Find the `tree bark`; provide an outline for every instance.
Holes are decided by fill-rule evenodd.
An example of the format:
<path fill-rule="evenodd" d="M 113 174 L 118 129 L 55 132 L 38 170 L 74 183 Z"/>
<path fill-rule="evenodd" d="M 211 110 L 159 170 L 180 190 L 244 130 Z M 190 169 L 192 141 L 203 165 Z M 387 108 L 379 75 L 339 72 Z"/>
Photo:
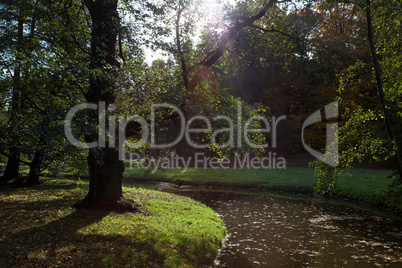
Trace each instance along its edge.
<path fill-rule="evenodd" d="M 90 78 L 90 87 L 85 97 L 89 103 L 93 103 L 97 104 L 101 101 L 104 101 L 107 107 L 115 101 L 113 81 L 111 67 L 120 66 L 115 58 L 116 54 L 116 49 L 117 35 L 120 27 L 117 6 L 118 0 L 85 0 L 85 3 L 90 13 L 92 21 L 91 43 Z M 86 207 L 97 207 L 112 206 L 122 200 L 122 175 L 124 170 L 124 166 L 123 162 L 119 160 L 119 155 L 117 150 L 113 148 L 107 148 L 109 144 L 106 140 L 104 148 L 94 148 L 90 149 L 87 161 L 89 169 L 90 182 L 89 191 L 85 199 L 76 204 L 77 208 Z M 97 129 L 93 125 L 92 133 L 86 134 L 85 138 L 88 143 L 98 139 Z M 98 123 L 98 112 L 94 112 L 91 119 L 94 124 Z M 119 144 L 116 140 L 115 144 Z"/>
<path fill-rule="evenodd" d="M 12 98 L 9 123 L 9 129 L 13 135 L 17 135 L 16 124 L 16 115 L 20 108 L 20 98 L 21 90 L 20 92 L 21 82 L 21 69 L 22 59 L 21 57 L 23 41 L 24 23 L 24 15 L 21 9 L 18 16 L 18 27 L 16 52 L 16 63 L 13 78 L 13 87 Z M 12 140 L 9 146 L 9 152 L 10 156 L 8 160 L 5 172 L 1 179 L 3 181 L 7 182 L 12 180 L 19 175 L 20 157 L 20 151 L 16 145 L 17 141 Z"/>
<path fill-rule="evenodd" d="M 90 188 L 86 200 L 94 206 L 99 206 L 103 204 L 109 204 L 121 200 L 122 196 L 122 175 L 124 170 L 124 166 L 123 162 L 118 160 L 118 152 L 111 148 L 104 148 L 106 149 L 96 150 L 91 149 L 88 158 L 88 162 L 90 177 Z M 98 161 L 103 159 L 103 163 Z"/>
<path fill-rule="evenodd" d="M 37 185 L 41 182 L 39 180 L 40 174 L 40 172 L 43 160 L 45 153 L 44 149 L 40 149 L 36 151 L 34 155 L 34 158 L 30 166 L 30 170 L 28 178 L 25 184 L 25 186 L 30 186 Z"/>
<path fill-rule="evenodd" d="M 179 1 L 179 8 L 176 20 L 176 41 L 177 51 L 181 66 L 182 72 L 182 76 L 185 87 L 186 89 L 188 86 L 188 73 L 185 59 L 184 58 L 184 57 L 181 45 L 180 34 L 180 23 L 181 15 L 185 8 L 183 3 L 181 2 L 183 1 Z"/>
<path fill-rule="evenodd" d="M 6 182 L 8 182 L 12 180 L 18 176 L 19 174 L 20 157 L 20 153 L 18 152 L 14 152 L 8 159 L 7 165 L 4 174 L 1 178 L 1 181 Z"/>
<path fill-rule="evenodd" d="M 381 76 L 382 72 L 381 67 L 379 63 L 374 41 L 372 22 L 371 14 L 370 1 L 372 0 L 367 0 L 367 4 L 365 8 L 366 12 L 367 25 L 368 29 L 368 38 L 370 46 L 370 49 L 374 66 L 375 76 L 377 84 L 378 92 L 380 101 L 384 116 L 385 123 L 388 135 L 392 144 L 396 147 L 395 152 L 395 159 L 396 165 L 399 175 L 399 181 L 402 181 L 402 170 L 401 157 L 392 126 L 388 109 L 387 110 L 386 104 L 383 87 L 382 77 Z"/>

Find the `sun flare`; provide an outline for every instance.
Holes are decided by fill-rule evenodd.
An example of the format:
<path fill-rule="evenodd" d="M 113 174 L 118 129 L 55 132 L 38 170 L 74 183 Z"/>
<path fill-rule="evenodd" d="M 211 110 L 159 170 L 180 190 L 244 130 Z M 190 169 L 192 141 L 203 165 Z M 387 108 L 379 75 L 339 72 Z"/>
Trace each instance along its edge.
<path fill-rule="evenodd" d="M 224 12 L 223 7 L 224 7 L 222 2 L 218 0 L 206 0 L 202 2 L 202 4 L 201 9 L 205 15 L 205 19 L 208 26 L 209 27 L 217 28 L 221 28 L 223 24 L 224 18 Z"/>

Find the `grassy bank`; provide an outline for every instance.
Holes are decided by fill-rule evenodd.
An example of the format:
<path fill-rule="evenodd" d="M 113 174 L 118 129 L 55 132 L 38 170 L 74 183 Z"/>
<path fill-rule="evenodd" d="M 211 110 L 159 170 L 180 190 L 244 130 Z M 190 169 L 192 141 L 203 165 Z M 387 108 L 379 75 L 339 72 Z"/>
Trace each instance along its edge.
<path fill-rule="evenodd" d="M 58 265 L 83 267 L 94 266 L 165 267 L 190 267 L 213 261 L 217 253 L 226 231 L 222 221 L 213 211 L 204 205 L 191 199 L 161 192 L 132 188 L 124 188 L 125 197 L 133 199 L 141 205 L 141 213 L 119 213 L 107 211 L 85 211 L 72 209 L 71 205 L 82 198 L 87 191 L 87 185 L 70 181 L 46 179 L 44 183 L 36 187 L 19 189 L 0 189 L 0 267 L 31 266 L 49 267 Z"/>
<path fill-rule="evenodd" d="M 180 184 L 248 188 L 257 188 L 261 190 L 270 190 L 308 194 L 312 194 L 316 181 L 314 174 L 314 168 L 302 166 L 289 166 L 285 169 L 199 169 L 189 168 L 184 173 L 182 169 L 167 169 L 164 171 L 158 170 L 154 172 L 141 169 L 127 168 L 124 175 L 127 181 L 133 180 L 138 181 L 165 181 Z M 345 175 L 338 178 L 336 186 L 334 190 L 333 195 L 337 197 L 352 199 L 375 205 L 380 205 L 381 201 L 381 197 L 385 195 L 387 190 L 393 179 L 388 177 L 392 172 L 390 170 L 376 169 L 365 169 L 357 168 L 349 171 L 351 175 Z"/>

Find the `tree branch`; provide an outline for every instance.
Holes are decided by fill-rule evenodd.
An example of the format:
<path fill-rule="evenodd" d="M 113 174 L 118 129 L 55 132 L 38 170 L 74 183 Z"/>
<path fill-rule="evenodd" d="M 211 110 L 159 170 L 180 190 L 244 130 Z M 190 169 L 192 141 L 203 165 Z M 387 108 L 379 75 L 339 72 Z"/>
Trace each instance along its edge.
<path fill-rule="evenodd" d="M 289 34 L 273 28 L 273 27 L 270 29 L 266 29 L 261 27 L 257 25 L 254 25 L 253 23 L 252 27 L 265 32 L 268 32 L 273 33 L 271 32 L 279 33 L 283 35 L 294 39 L 302 41 L 301 40 L 301 39 L 297 37 L 293 36 Z"/>
<path fill-rule="evenodd" d="M 240 31 L 244 28 L 249 26 L 253 26 L 254 22 L 262 18 L 267 12 L 271 8 L 272 8 L 276 0 L 270 0 L 269 2 L 265 1 L 263 8 L 255 15 L 251 17 L 245 19 L 241 22 L 228 29 L 225 33 L 223 33 L 221 42 L 215 53 L 210 57 L 199 64 L 207 67 L 211 67 L 223 54 L 229 41 Z"/>
<path fill-rule="evenodd" d="M 119 56 L 123 61 L 124 65 L 126 61 L 123 54 L 122 45 L 122 41 L 121 32 L 119 32 L 118 36 L 119 52 Z"/>

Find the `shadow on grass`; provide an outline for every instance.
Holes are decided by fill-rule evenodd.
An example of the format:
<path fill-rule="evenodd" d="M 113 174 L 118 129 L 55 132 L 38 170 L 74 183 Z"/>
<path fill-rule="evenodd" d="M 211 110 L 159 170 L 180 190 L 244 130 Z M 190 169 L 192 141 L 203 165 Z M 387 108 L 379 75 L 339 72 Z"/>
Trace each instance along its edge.
<path fill-rule="evenodd" d="M 66 197 L 62 198 L 59 198 L 51 200 L 31 201 L 22 200 L 10 201 L 0 201 L 1 206 L 1 210 L 14 210 L 12 209 L 34 210 L 38 211 L 45 210 L 50 209 L 48 208 L 55 209 L 63 209 L 71 207 L 77 200 L 77 198 L 75 197 Z"/>
<path fill-rule="evenodd" d="M 0 224 L 0 267 L 29 266 L 38 266 L 42 267 L 58 265 L 74 266 L 107 265 L 128 265 L 132 266 L 136 263 L 151 263 L 157 265 L 162 265 L 165 257 L 155 250 L 153 242 L 148 240 L 135 241 L 128 236 L 117 234 L 107 234 L 107 229 L 105 235 L 97 234 L 84 234 L 79 231 L 99 222 L 111 212 L 106 210 L 73 210 L 72 213 L 39 226 L 29 228 L 18 231 L 19 224 L 17 216 L 26 213 L 25 220 L 31 220 L 40 219 L 50 213 L 56 219 L 57 211 L 65 210 L 80 197 L 75 196 L 73 200 L 57 199 L 46 201 L 32 201 L 1 202 L 1 214 L 13 213 L 11 219 L 16 221 L 7 221 L 7 225 Z"/>
<path fill-rule="evenodd" d="M 39 191 L 44 192 L 59 192 L 62 190 L 67 190 L 80 189 L 85 190 L 89 187 L 85 184 L 81 184 L 80 182 L 73 182 L 63 183 L 59 181 L 52 183 L 52 182 L 48 180 L 46 181 L 42 181 L 40 184 L 32 186 L 16 186 L 12 184 L 0 184 L 0 194 L 10 195 L 14 194 L 18 194 L 28 192 L 35 192 Z"/>

